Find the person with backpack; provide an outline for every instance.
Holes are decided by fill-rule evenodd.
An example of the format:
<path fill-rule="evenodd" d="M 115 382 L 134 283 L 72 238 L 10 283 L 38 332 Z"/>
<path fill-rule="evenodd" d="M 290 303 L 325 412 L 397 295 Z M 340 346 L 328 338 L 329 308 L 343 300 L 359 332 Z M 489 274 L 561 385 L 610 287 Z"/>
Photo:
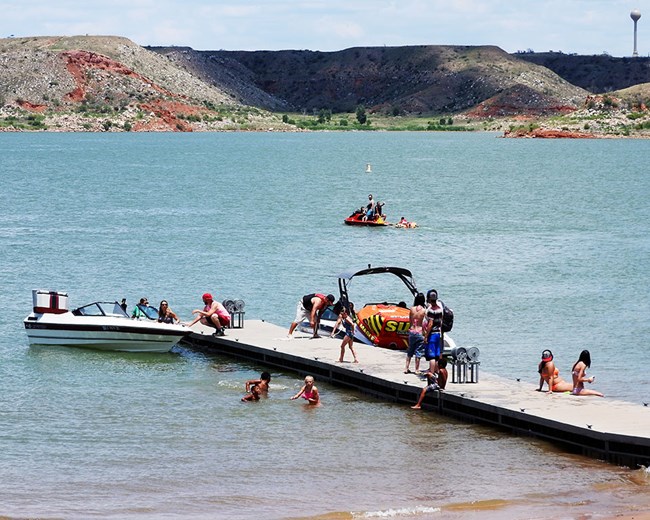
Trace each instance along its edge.
<path fill-rule="evenodd" d="M 425 347 L 425 359 L 430 362 L 429 373 L 438 374 L 438 361 L 442 354 L 443 342 L 442 333 L 444 313 L 444 308 L 443 304 L 438 298 L 438 292 L 434 289 L 430 289 L 427 294 L 427 305 L 425 313 L 425 322 L 423 325 L 423 332 Z"/>

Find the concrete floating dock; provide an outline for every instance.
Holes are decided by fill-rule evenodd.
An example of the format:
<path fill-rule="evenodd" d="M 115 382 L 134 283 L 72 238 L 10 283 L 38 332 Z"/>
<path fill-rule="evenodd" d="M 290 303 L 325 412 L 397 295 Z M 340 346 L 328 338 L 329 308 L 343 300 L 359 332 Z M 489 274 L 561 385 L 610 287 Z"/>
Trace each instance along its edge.
<path fill-rule="evenodd" d="M 491 425 L 519 435 L 531 436 L 549 441 L 571 452 L 630 467 L 650 466 L 650 406 L 596 397 L 580 397 L 567 394 L 549 394 L 535 391 L 536 385 L 506 379 L 481 371 L 478 383 L 451 383 L 451 367 L 447 367 L 450 373 L 445 392 L 428 392 L 422 408 L 470 422 Z M 417 374 L 403 374 L 406 353 L 354 343 L 360 363 L 338 363 L 340 339 L 321 338 L 312 340 L 308 335 L 296 332 L 294 339 L 287 339 L 287 329 L 259 320 L 248 320 L 244 328 L 228 329 L 225 337 L 212 336 L 213 329 L 199 325 L 194 326 L 194 332 L 181 342 L 191 348 L 209 353 L 225 354 L 271 367 L 295 371 L 302 376 L 310 374 L 322 381 L 394 402 L 413 405 L 426 383 Z M 351 353 L 347 350 L 345 359 L 351 359 Z"/>

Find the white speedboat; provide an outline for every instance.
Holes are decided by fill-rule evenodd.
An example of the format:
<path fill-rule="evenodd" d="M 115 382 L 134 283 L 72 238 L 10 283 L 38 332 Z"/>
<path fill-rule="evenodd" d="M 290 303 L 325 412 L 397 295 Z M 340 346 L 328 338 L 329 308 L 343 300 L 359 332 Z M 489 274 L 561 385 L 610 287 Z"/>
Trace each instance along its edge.
<path fill-rule="evenodd" d="M 94 302 L 72 310 L 68 310 L 68 295 L 64 292 L 33 290 L 33 312 L 25 318 L 24 324 L 30 345 L 52 345 L 82 347 L 111 351 L 134 352 L 167 352 L 184 337 L 193 331 L 184 325 L 161 323 L 150 317 L 132 320 L 118 302 Z"/>

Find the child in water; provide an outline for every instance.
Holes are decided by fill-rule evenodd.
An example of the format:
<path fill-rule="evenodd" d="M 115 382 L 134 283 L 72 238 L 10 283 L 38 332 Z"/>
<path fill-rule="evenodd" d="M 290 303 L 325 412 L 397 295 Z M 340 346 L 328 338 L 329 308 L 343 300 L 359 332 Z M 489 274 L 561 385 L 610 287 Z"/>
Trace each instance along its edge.
<path fill-rule="evenodd" d="M 241 398 L 241 402 L 252 401 L 258 401 L 262 393 L 267 393 L 268 391 L 271 378 L 270 374 L 267 372 L 262 372 L 260 378 L 256 379 L 248 380 L 245 385 L 247 395 Z"/>
<path fill-rule="evenodd" d="M 300 397 L 304 398 L 308 403 L 310 405 L 320 405 L 320 400 L 318 390 L 314 385 L 314 380 L 313 376 L 306 376 L 304 380 L 304 384 L 299 392 L 295 395 L 291 397 L 291 401 L 297 399 Z"/>

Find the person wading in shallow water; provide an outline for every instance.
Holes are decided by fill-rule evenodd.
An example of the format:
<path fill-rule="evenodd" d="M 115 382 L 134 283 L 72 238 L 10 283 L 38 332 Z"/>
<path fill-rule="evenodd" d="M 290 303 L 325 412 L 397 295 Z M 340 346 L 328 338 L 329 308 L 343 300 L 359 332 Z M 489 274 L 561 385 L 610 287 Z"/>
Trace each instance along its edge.
<path fill-rule="evenodd" d="M 304 398 L 308 403 L 309 405 L 313 405 L 315 406 L 320 405 L 320 398 L 318 390 L 314 384 L 314 380 L 313 376 L 306 376 L 304 380 L 304 384 L 299 392 L 295 395 L 291 397 L 291 400 L 294 400 L 300 397 Z"/>
<path fill-rule="evenodd" d="M 240 399 L 244 402 L 249 401 L 255 401 L 259 400 L 261 395 L 268 393 L 271 377 L 270 372 L 262 372 L 259 379 L 254 379 L 246 381 L 245 386 L 247 394 Z"/>

